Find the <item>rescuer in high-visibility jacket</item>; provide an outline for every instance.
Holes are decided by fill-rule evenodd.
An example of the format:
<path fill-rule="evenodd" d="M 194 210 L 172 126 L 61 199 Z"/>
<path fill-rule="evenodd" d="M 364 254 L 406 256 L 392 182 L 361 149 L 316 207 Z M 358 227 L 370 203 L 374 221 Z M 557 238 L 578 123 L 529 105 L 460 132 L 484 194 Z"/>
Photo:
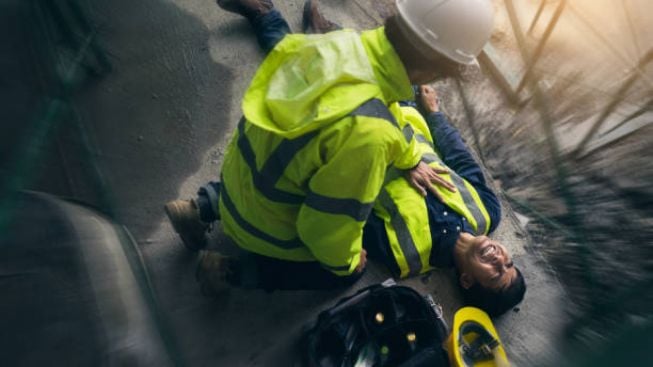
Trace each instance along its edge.
<path fill-rule="evenodd" d="M 255 284 L 267 288 L 329 288 L 354 282 L 365 267 L 366 253 L 362 246 L 363 227 L 385 180 L 388 168 L 410 172 L 410 184 L 420 191 L 435 191 L 438 185 L 453 192 L 456 188 L 439 174 L 447 171 L 429 166 L 419 154 L 419 144 L 410 125 L 406 123 L 397 101 L 412 98 L 411 84 L 423 83 L 456 72 L 458 64 L 472 63 L 489 37 L 492 24 L 491 3 L 481 0 L 479 11 L 469 11 L 464 4 L 474 0 L 448 0 L 430 18 L 418 13 L 424 10 L 437 10 L 428 1 L 414 0 L 398 3 L 400 14 L 388 19 L 384 27 L 358 34 L 348 29 L 323 35 L 287 34 L 290 28 L 269 0 L 218 0 L 220 7 L 244 15 L 253 26 L 260 44 L 269 53 L 256 73 L 243 99 L 243 117 L 226 150 L 220 183 L 211 183 L 200 189 L 198 200 L 177 200 L 166 204 L 166 213 L 187 247 L 197 249 L 204 247 L 206 223 L 220 219 L 226 234 L 248 253 L 236 271 L 230 268 L 228 259 L 216 253 L 202 255 L 199 276 L 203 287 L 215 290 L 227 281 L 247 285 L 252 272 L 258 272 L 257 279 L 270 280 L 270 284 Z M 471 35 L 462 38 L 456 33 L 449 33 L 439 24 L 456 17 L 459 24 L 467 24 Z"/>
<path fill-rule="evenodd" d="M 437 196 L 430 192 L 425 197 L 414 190 L 403 175 L 392 170 L 386 175 L 386 182 L 375 204 L 374 211 L 365 227 L 364 246 L 372 257 L 380 258 L 399 278 L 428 272 L 436 267 L 456 267 L 459 283 L 468 302 L 487 311 L 491 315 L 501 314 L 521 301 L 525 292 L 525 282 L 519 270 L 514 265 L 508 250 L 498 242 L 487 236 L 498 226 L 501 216 L 499 200 L 486 182 L 482 170 L 462 140 L 457 130 L 451 126 L 444 114 L 439 111 L 439 100 L 435 91 L 431 86 L 419 86 L 418 101 L 425 116 L 412 107 L 402 107 L 403 117 L 412 127 L 417 140 L 422 160 L 432 166 L 449 169 L 449 173 L 440 175 L 456 186 L 457 190 L 453 192 L 443 188 L 437 188 Z"/>

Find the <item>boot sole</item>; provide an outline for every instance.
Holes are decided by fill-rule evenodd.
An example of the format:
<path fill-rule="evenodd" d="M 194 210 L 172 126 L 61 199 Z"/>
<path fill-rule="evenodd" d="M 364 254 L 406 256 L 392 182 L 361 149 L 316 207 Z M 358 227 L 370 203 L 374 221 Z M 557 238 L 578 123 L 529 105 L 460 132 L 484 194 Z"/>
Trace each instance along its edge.
<path fill-rule="evenodd" d="M 202 263 L 204 259 L 209 254 L 205 251 L 202 251 L 196 266 L 195 275 L 196 281 L 199 285 L 201 294 L 206 297 L 211 298 L 216 298 L 221 295 L 227 292 L 229 288 L 226 282 L 223 287 L 219 290 L 214 289 L 210 284 L 209 280 L 205 278 L 202 274 L 204 270 L 202 268 Z"/>
<path fill-rule="evenodd" d="M 175 202 L 165 204 L 164 209 L 165 212 L 176 233 L 180 236 L 185 247 L 191 251 L 195 252 L 205 247 L 206 245 L 206 238 L 201 239 L 191 238 L 182 234 L 183 230 L 177 226 L 179 221 L 180 220 L 176 220 L 181 216 L 180 213 L 181 211 Z"/>

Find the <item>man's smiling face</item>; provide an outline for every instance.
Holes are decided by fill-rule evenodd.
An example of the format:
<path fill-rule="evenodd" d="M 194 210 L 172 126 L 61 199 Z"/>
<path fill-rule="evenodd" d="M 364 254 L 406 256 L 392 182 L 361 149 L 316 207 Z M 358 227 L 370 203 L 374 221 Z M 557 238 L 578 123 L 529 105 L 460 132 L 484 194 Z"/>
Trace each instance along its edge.
<path fill-rule="evenodd" d="M 456 246 L 457 263 L 461 284 L 464 288 L 468 288 L 477 283 L 484 288 L 488 289 L 497 290 L 505 289 L 510 285 L 517 275 L 517 273 L 510 256 L 506 248 L 497 242 L 492 240 L 486 236 L 476 236 L 466 233 L 461 233 L 460 237 Z"/>

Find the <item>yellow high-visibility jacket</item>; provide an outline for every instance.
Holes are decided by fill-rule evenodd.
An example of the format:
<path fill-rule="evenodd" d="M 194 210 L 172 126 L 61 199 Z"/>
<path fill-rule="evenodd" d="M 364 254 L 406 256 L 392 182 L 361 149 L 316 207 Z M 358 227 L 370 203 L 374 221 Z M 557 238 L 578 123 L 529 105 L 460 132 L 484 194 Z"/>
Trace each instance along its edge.
<path fill-rule="evenodd" d="M 245 95 L 242 108 L 244 115 L 226 150 L 222 172 L 222 185 L 219 208 L 225 232 L 242 248 L 269 257 L 295 261 L 317 261 L 326 268 L 339 275 L 351 274 L 358 264 L 362 245 L 362 229 L 383 184 L 388 167 L 407 170 L 419 163 L 418 144 L 408 126 L 405 130 L 398 101 L 412 98 L 412 88 L 402 64 L 386 37 L 382 28 L 360 34 L 347 30 L 321 35 L 289 34 L 271 51 L 258 70 Z"/>
<path fill-rule="evenodd" d="M 374 214 L 383 220 L 391 250 L 399 268 L 401 277 L 423 273 L 434 268 L 429 262 L 433 244 L 426 199 L 411 186 L 400 171 L 391 168 L 386 177 L 386 182 L 374 207 Z M 475 187 L 450 169 L 450 173 L 439 175 L 456 186 L 457 192 L 452 192 L 436 185 L 436 188 L 444 200 L 444 204 L 463 217 L 472 227 L 476 235 L 487 234 L 491 226 L 489 214 Z M 434 140 L 424 119 L 418 111 L 411 107 L 402 107 L 402 116 L 405 122 L 412 127 L 415 139 L 419 141 L 418 149 L 423 160 L 433 167 L 447 168 L 434 148 Z"/>

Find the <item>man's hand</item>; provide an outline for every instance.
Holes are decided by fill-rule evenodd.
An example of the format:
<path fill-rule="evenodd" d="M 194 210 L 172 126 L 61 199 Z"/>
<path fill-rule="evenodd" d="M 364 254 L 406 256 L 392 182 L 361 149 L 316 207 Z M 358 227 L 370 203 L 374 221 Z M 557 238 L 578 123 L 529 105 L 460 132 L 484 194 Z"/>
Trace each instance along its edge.
<path fill-rule="evenodd" d="M 423 196 L 427 195 L 427 190 L 431 191 L 439 200 L 443 202 L 443 199 L 437 190 L 434 185 L 440 186 L 445 188 L 452 192 L 456 192 L 456 189 L 454 185 L 443 178 L 439 174 L 449 173 L 448 169 L 436 168 L 430 166 L 424 162 L 420 162 L 416 167 L 408 171 L 407 172 L 407 179 L 412 186 Z"/>
<path fill-rule="evenodd" d="M 418 104 L 426 114 L 428 114 L 440 111 L 440 100 L 435 89 L 428 85 L 420 85 L 418 89 L 417 100 Z"/>
<path fill-rule="evenodd" d="M 366 255 L 367 253 L 365 249 L 361 249 L 360 258 L 359 263 L 355 269 L 356 274 L 357 273 L 361 273 L 364 269 L 366 265 L 367 260 Z"/>

